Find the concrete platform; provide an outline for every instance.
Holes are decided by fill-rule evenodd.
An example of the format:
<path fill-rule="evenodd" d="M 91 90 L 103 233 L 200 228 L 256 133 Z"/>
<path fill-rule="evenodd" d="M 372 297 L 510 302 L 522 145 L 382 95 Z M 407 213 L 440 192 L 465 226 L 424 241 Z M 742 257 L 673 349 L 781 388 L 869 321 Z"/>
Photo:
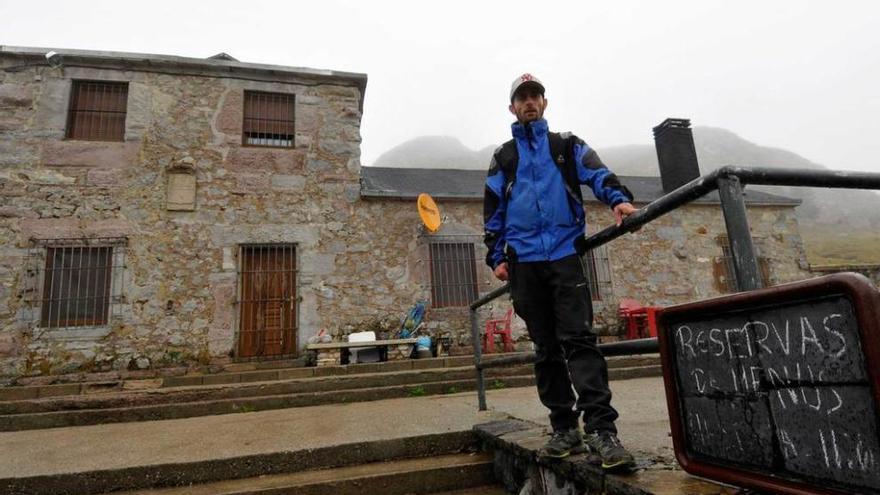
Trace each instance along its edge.
<path fill-rule="evenodd" d="M 236 460 L 235 466 L 249 467 L 254 459 L 272 459 L 283 454 L 316 452 L 335 446 L 383 442 L 390 449 L 395 439 L 403 441 L 415 437 L 429 441 L 430 436 L 458 432 L 472 432 L 474 425 L 515 417 L 548 428 L 548 419 L 533 387 L 489 390 L 487 397 L 489 411 L 478 412 L 475 393 L 395 399 L 160 421 L 113 424 L 0 433 L 0 490 L 16 480 L 43 478 L 95 477 L 107 472 L 128 470 L 139 475 L 147 474 L 150 468 L 172 470 L 178 467 L 218 466 L 220 462 Z M 621 439 L 646 464 L 668 470 L 674 468 L 673 455 L 661 378 L 642 378 L 612 382 L 613 403 L 622 414 L 618 423 Z"/>

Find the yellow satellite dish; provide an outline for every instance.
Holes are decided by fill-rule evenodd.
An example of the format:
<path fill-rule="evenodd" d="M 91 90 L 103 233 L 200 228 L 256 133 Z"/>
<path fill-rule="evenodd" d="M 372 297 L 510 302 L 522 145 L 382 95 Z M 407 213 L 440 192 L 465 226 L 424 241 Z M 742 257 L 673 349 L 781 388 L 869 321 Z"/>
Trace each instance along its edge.
<path fill-rule="evenodd" d="M 425 227 L 431 232 L 437 232 L 439 229 L 442 223 L 439 209 L 434 201 L 428 193 L 422 193 L 418 196 L 417 205 L 419 215 Z"/>

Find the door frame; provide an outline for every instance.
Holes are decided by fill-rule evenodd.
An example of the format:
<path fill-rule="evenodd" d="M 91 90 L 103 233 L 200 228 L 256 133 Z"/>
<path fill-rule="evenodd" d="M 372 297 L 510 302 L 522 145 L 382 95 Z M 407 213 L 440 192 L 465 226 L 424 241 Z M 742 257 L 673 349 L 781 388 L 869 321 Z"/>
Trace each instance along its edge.
<path fill-rule="evenodd" d="M 290 242 L 253 242 L 249 243 L 241 243 L 236 246 L 236 274 L 235 325 L 233 353 L 233 360 L 238 362 L 290 359 L 299 357 L 300 302 L 299 289 L 299 244 Z M 293 265 L 290 272 L 292 277 L 290 286 L 292 291 L 290 305 L 290 309 L 293 313 L 290 323 L 291 327 L 292 342 L 289 346 L 285 345 L 281 354 L 269 355 L 242 356 L 242 345 L 243 331 L 242 326 L 244 322 L 243 313 L 244 285 L 244 253 L 249 249 L 272 248 L 272 247 L 289 248 L 293 255 Z"/>

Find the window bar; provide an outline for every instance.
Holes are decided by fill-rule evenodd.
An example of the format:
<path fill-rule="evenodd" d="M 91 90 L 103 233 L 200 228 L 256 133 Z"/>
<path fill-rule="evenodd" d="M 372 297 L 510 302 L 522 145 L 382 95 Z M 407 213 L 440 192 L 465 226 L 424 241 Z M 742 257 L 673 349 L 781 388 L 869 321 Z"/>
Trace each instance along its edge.
<path fill-rule="evenodd" d="M 88 314 L 88 304 L 89 291 L 87 273 L 94 269 L 94 265 L 92 258 L 94 255 L 94 248 L 90 246 L 80 246 L 80 267 L 77 279 L 77 299 L 76 306 L 77 318 L 88 319 L 90 325 L 95 325 L 95 319 L 94 314 Z"/>
<path fill-rule="evenodd" d="M 241 245 L 237 245 L 237 271 L 238 275 L 237 286 L 237 302 L 239 307 L 238 330 L 237 354 L 242 355 L 246 347 L 245 335 L 244 333 L 247 323 L 247 313 L 248 309 L 247 302 L 247 275 L 246 277 L 247 264 L 245 247 Z"/>
<path fill-rule="evenodd" d="M 264 144 L 268 146 L 272 145 L 271 139 L 269 135 L 269 124 L 268 120 L 269 106 L 270 104 L 268 95 L 261 93 L 261 105 L 260 122 L 261 134 Z"/>
<path fill-rule="evenodd" d="M 435 255 L 437 259 L 436 267 L 437 275 L 437 288 L 438 306 L 441 307 L 445 306 L 448 298 L 446 292 L 445 268 L 444 264 L 443 253 L 441 244 L 437 244 L 435 247 Z"/>
<path fill-rule="evenodd" d="M 72 277 L 72 273 L 69 266 L 73 264 L 71 258 L 72 254 L 67 247 L 61 247 L 62 259 L 62 263 L 61 267 L 62 271 L 61 283 L 58 288 L 58 298 L 57 298 L 59 305 L 58 318 L 56 322 L 57 327 L 63 326 L 63 324 L 68 317 L 70 310 L 70 302 L 69 298 L 62 298 L 65 288 L 71 286 Z M 66 276 L 66 284 L 65 281 L 65 274 Z"/>
<path fill-rule="evenodd" d="M 119 262 L 123 256 L 122 252 L 110 246 L 99 251 L 101 257 L 96 261 L 95 279 L 96 283 L 93 290 L 94 310 L 93 314 L 99 325 L 107 324 L 119 309 L 117 304 L 113 304 L 116 294 L 120 293 L 119 288 L 123 286 L 124 268 L 124 263 Z M 121 267 L 114 273 L 113 267 Z"/>
<path fill-rule="evenodd" d="M 246 273 L 246 279 L 249 283 L 246 298 L 248 310 L 248 319 L 244 331 L 247 344 L 250 346 L 251 352 L 254 352 L 256 346 L 253 340 L 253 328 L 256 323 L 256 314 L 254 310 L 254 286 L 256 283 L 256 277 L 254 270 L 256 254 L 252 248 L 244 248 L 246 255 L 246 262 L 247 266 Z"/>
<path fill-rule="evenodd" d="M 466 246 L 467 248 L 466 259 L 467 263 L 466 266 L 468 277 L 467 288 L 465 292 L 465 299 L 464 304 L 466 305 L 477 297 L 479 293 L 477 269 L 477 265 L 476 250 L 474 244 L 470 244 Z"/>
<path fill-rule="evenodd" d="M 80 96 L 77 107 L 73 109 L 82 125 L 81 130 L 76 130 L 73 137 L 77 138 L 88 137 L 89 133 L 90 123 L 88 120 L 88 115 L 85 109 L 87 109 L 90 103 L 88 97 L 88 87 L 87 83 L 83 83 L 78 86 L 78 92 Z"/>
<path fill-rule="evenodd" d="M 113 139 L 124 139 L 124 120 L 119 123 L 119 103 L 121 99 L 121 92 L 119 87 L 114 87 L 111 93 L 111 105 L 110 109 L 112 113 L 110 113 L 110 124 L 109 128 L 113 130 Z M 122 133 L 120 135 L 120 125 L 117 124 L 121 124 Z"/>
<path fill-rule="evenodd" d="M 255 106 L 254 121 L 256 132 L 257 144 L 264 146 L 266 145 L 262 119 L 263 111 L 264 99 L 261 93 L 256 93 Z"/>
<path fill-rule="evenodd" d="M 81 115 L 77 110 L 79 108 L 81 100 L 81 85 L 75 85 L 71 100 L 69 109 L 68 124 L 68 128 L 66 132 L 66 137 L 75 137 L 75 131 L 82 128 Z"/>
<path fill-rule="evenodd" d="M 73 294 L 72 303 L 73 308 L 66 316 L 66 322 L 65 326 L 71 326 L 71 321 L 78 322 L 80 317 L 79 306 L 79 302 L 81 295 L 80 288 L 81 276 L 83 268 L 84 247 L 83 245 L 71 247 L 72 261 L 77 264 L 76 268 L 72 267 L 71 289 L 73 290 Z M 79 257 L 75 257 L 78 248 Z M 75 289 L 73 286 L 75 283 Z"/>
<path fill-rule="evenodd" d="M 256 114 L 255 114 L 258 144 L 266 146 L 267 142 L 265 140 L 265 135 L 264 124 L 262 119 L 264 114 L 264 98 L 261 92 L 256 95 Z"/>
<path fill-rule="evenodd" d="M 460 268 L 458 265 L 458 246 L 454 244 L 446 244 L 447 258 L 447 263 L 449 274 L 449 280 L 451 288 L 451 299 L 453 303 L 457 305 L 460 298 Z"/>
<path fill-rule="evenodd" d="M 439 308 L 438 287 L 439 287 L 437 279 L 435 263 L 436 253 L 435 254 L 436 249 L 433 244 L 429 244 L 427 247 L 426 265 L 425 266 L 432 298 L 432 305 Z"/>
<path fill-rule="evenodd" d="M 244 248 L 246 253 L 246 264 L 247 268 L 245 271 L 248 283 L 247 293 L 246 297 L 248 309 L 248 319 L 245 326 L 244 331 L 246 342 L 250 347 L 252 353 L 256 346 L 253 341 L 253 328 L 257 319 L 257 315 L 254 309 L 254 285 L 257 277 L 254 273 L 254 265 L 256 261 L 256 254 L 252 248 Z"/>
<path fill-rule="evenodd" d="M 453 304 L 458 304 L 460 293 L 459 275 L 458 256 L 459 254 L 457 245 L 451 243 L 446 245 L 447 257 L 447 263 L 449 275 L 449 280 L 451 288 L 451 297 Z"/>
<path fill-rule="evenodd" d="M 256 300 L 257 296 L 257 286 L 259 283 L 259 276 L 258 272 L 259 266 L 259 254 L 256 248 L 250 247 L 250 263 L 251 267 L 250 288 L 251 293 L 250 298 L 251 316 L 251 320 L 249 324 L 249 340 L 252 346 L 254 353 L 259 353 L 259 344 L 257 340 L 257 336 L 256 329 L 259 324 L 258 305 Z"/>
<path fill-rule="evenodd" d="M 68 274 L 65 269 L 66 257 L 66 253 L 63 247 L 56 249 L 56 253 L 60 254 L 60 263 L 57 264 L 57 269 L 59 273 L 59 282 L 53 287 L 52 296 L 56 310 L 55 321 L 53 327 L 60 326 L 60 322 L 62 317 L 64 301 L 61 300 L 60 296 L 65 283 L 65 279 Z"/>
<path fill-rule="evenodd" d="M 42 278 L 49 278 L 43 284 L 43 290 L 39 293 L 40 317 L 40 326 L 48 326 L 52 316 L 51 297 L 51 293 L 53 289 L 55 276 L 54 263 L 54 251 L 46 248 L 46 258 L 43 263 L 43 269 L 46 271 Z M 37 271 L 38 279 L 43 272 Z"/>
<path fill-rule="evenodd" d="M 106 92 L 106 86 L 95 85 L 95 91 L 94 122 L 93 134 L 92 138 L 98 140 L 103 139 L 104 135 L 104 118 L 106 111 L 104 96 Z"/>
<path fill-rule="evenodd" d="M 448 246 L 444 243 L 439 245 L 440 266 L 442 274 L 442 290 L 444 297 L 445 305 L 449 305 L 451 298 L 453 297 L 450 273 L 450 268 L 448 264 Z"/>
<path fill-rule="evenodd" d="M 91 305 L 91 313 L 96 321 L 96 325 L 103 324 L 102 318 L 98 317 L 98 297 L 100 275 L 106 258 L 102 250 L 97 253 L 99 257 L 93 265 L 92 270 L 86 274 L 86 286 L 88 290 L 87 298 L 84 305 L 87 309 Z"/>
<path fill-rule="evenodd" d="M 258 347 L 260 356 L 265 355 L 266 347 L 266 306 L 263 287 L 266 282 L 266 270 L 263 266 L 263 254 L 265 250 L 262 246 L 257 248 L 257 255 L 259 260 L 259 265 L 257 265 L 257 274 L 259 283 L 256 287 L 257 309 L 257 319 L 256 334 L 259 345 Z"/>
<path fill-rule="evenodd" d="M 71 93 L 71 97 L 68 108 L 67 123 L 65 131 L 65 137 L 68 138 L 72 137 L 73 132 L 78 126 L 76 120 L 78 116 L 75 110 L 77 108 L 78 94 L 78 88 L 74 85 Z"/>
<path fill-rule="evenodd" d="M 111 137 L 111 135 L 109 127 L 110 117 L 114 109 L 111 105 L 110 94 L 112 90 L 107 86 L 103 86 L 101 89 L 101 96 L 102 102 L 101 102 L 100 125 L 99 127 L 101 131 L 99 139 L 105 140 Z M 112 137 L 116 137 L 114 133 Z"/>
<path fill-rule="evenodd" d="M 108 308 L 102 307 L 102 315 L 106 315 L 107 319 L 120 315 L 121 308 L 117 305 L 112 303 L 121 297 L 122 293 L 121 289 L 124 287 L 125 267 L 125 251 L 111 247 L 106 254 L 103 271 L 99 274 L 101 278 L 100 282 L 101 292 L 102 295 L 99 302 L 102 304 L 110 303 Z"/>
<path fill-rule="evenodd" d="M 94 139 L 101 140 L 105 138 L 105 132 L 104 121 L 107 110 L 105 97 L 106 95 L 107 87 L 102 85 L 98 87 L 96 84 L 96 102 L 95 109 L 96 131 L 93 137 Z"/>
<path fill-rule="evenodd" d="M 89 103 L 88 92 L 88 85 L 85 83 L 81 83 L 78 87 L 78 92 L 80 96 L 77 107 L 73 109 L 77 115 L 82 127 L 79 129 L 75 129 L 73 137 L 78 138 L 88 137 L 88 133 L 90 125 L 87 112 L 84 110 L 88 108 Z"/>
<path fill-rule="evenodd" d="M 463 268 L 461 261 L 465 261 L 462 258 L 462 246 L 459 244 L 450 244 L 449 249 L 451 253 L 450 265 L 452 269 L 453 277 L 453 281 L 455 289 L 455 301 L 456 305 L 462 304 L 464 297 L 464 285 L 465 287 Z"/>
<path fill-rule="evenodd" d="M 444 306 L 448 305 L 449 296 L 447 270 L 445 263 L 443 244 L 437 244 L 438 272 L 439 281 L 438 286 L 438 296 L 442 305 Z"/>
<path fill-rule="evenodd" d="M 258 289 L 260 281 L 259 269 L 260 267 L 260 254 L 258 248 L 251 248 L 252 269 L 251 270 L 252 275 L 251 280 L 251 299 L 252 317 L 250 328 L 250 337 L 255 353 L 260 354 L 260 347 L 258 339 L 259 317 L 259 307 L 257 299 L 259 294 Z"/>
<path fill-rule="evenodd" d="M 252 293 L 251 295 L 253 281 L 249 273 L 252 268 L 252 253 L 246 246 L 242 246 L 241 249 L 243 269 L 243 310 L 243 316 L 246 317 L 241 328 L 244 343 L 246 348 L 251 345 L 250 338 L 250 333 L 248 330 L 252 325 L 253 318 L 252 314 L 251 301 Z"/>
<path fill-rule="evenodd" d="M 283 292 L 281 285 L 281 275 L 283 267 L 278 245 L 271 246 L 272 254 L 272 262 L 269 264 L 273 266 L 273 275 L 271 285 L 278 288 L 272 291 L 275 300 L 274 304 L 277 309 L 277 314 L 272 317 L 276 319 L 275 323 L 278 328 L 278 337 L 281 343 L 283 350 L 283 313 L 284 309 Z"/>
<path fill-rule="evenodd" d="M 105 140 L 116 137 L 115 130 L 111 130 L 109 126 L 115 111 L 114 105 L 111 97 L 116 88 L 104 86 L 102 87 L 101 96 L 104 101 L 102 102 L 101 121 L 101 135 L 100 139 Z"/>
<path fill-rule="evenodd" d="M 98 127 L 99 123 L 98 121 L 100 117 L 98 113 L 98 96 L 99 88 L 97 84 L 89 84 L 87 93 L 90 97 L 89 106 L 85 108 L 87 109 L 88 133 L 84 136 L 88 139 L 94 139 L 96 135 L 98 135 L 99 131 Z"/>
<path fill-rule="evenodd" d="M 295 275 L 296 277 L 294 251 L 292 245 L 287 245 L 287 251 L 288 259 L 285 266 L 289 272 L 289 276 L 285 278 L 285 297 L 289 302 L 285 312 L 287 319 L 287 325 L 289 333 L 290 342 L 286 345 L 286 350 L 291 353 L 295 352 L 296 344 L 296 325 L 294 309 L 297 302 L 294 299 Z"/>
<path fill-rule="evenodd" d="M 275 97 L 274 114 L 272 116 L 271 127 L 276 146 L 282 146 L 283 144 L 280 126 L 280 121 L 282 109 L 282 105 L 286 105 L 286 99 Z"/>
<path fill-rule="evenodd" d="M 72 254 L 69 249 L 61 247 L 60 251 L 62 256 L 62 262 L 60 267 L 61 273 L 61 282 L 56 289 L 56 302 L 58 309 L 56 323 L 55 327 L 62 327 L 69 313 L 69 300 L 63 297 L 66 288 L 71 285 L 72 275 L 70 269 Z"/>
<path fill-rule="evenodd" d="M 121 301 L 122 297 L 122 290 L 125 286 L 126 266 L 126 251 L 119 249 L 119 269 L 119 273 L 118 277 L 119 281 L 119 288 L 116 293 Z M 115 309 L 117 314 L 121 315 L 121 309 L 123 308 L 119 307 Z M 112 266 L 107 275 L 108 277 L 113 275 Z M 114 250 L 110 252 L 116 252 L 115 248 Z"/>
<path fill-rule="evenodd" d="M 56 256 L 60 253 L 60 263 L 57 264 L 57 268 L 59 275 L 59 282 L 53 287 L 52 296 L 54 302 L 53 304 L 56 308 L 55 321 L 53 327 L 58 327 L 60 324 L 64 308 L 64 302 L 61 298 L 63 288 L 67 282 L 66 280 L 68 273 L 65 268 L 67 255 L 66 251 L 62 246 L 56 250 Z"/>
<path fill-rule="evenodd" d="M 256 329 L 258 330 L 256 334 L 259 346 L 259 354 L 262 355 L 265 353 L 265 345 L 266 341 L 265 336 L 266 328 L 265 321 L 266 313 L 265 294 L 264 287 L 266 283 L 266 270 L 264 266 L 264 261 L 265 249 L 262 247 L 257 247 L 259 263 L 258 268 L 258 278 L 259 284 L 256 288 L 257 290 L 256 295 L 258 307 L 257 315 L 258 323 Z"/>

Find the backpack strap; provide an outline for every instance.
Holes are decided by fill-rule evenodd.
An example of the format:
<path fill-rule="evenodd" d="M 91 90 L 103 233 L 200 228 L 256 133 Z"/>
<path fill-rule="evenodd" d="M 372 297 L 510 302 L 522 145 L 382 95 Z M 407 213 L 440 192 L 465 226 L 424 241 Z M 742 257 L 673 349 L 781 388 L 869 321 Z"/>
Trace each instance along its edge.
<path fill-rule="evenodd" d="M 583 199 L 579 181 L 578 179 L 574 153 L 574 148 L 576 141 L 574 135 L 568 132 L 560 133 L 549 132 L 548 135 L 549 146 L 552 159 L 558 168 L 563 179 L 563 184 L 568 194 L 575 204 L 569 201 L 569 204 L 573 218 L 581 218 L 583 214 L 579 215 L 577 214 L 575 205 L 579 206 L 583 209 Z"/>
<path fill-rule="evenodd" d="M 503 191 L 505 198 L 509 198 L 511 190 L 516 179 L 516 175 L 518 163 L 518 152 L 515 140 L 511 139 L 503 144 L 495 151 L 494 158 L 495 162 L 500 168 L 505 178 L 505 186 Z"/>

